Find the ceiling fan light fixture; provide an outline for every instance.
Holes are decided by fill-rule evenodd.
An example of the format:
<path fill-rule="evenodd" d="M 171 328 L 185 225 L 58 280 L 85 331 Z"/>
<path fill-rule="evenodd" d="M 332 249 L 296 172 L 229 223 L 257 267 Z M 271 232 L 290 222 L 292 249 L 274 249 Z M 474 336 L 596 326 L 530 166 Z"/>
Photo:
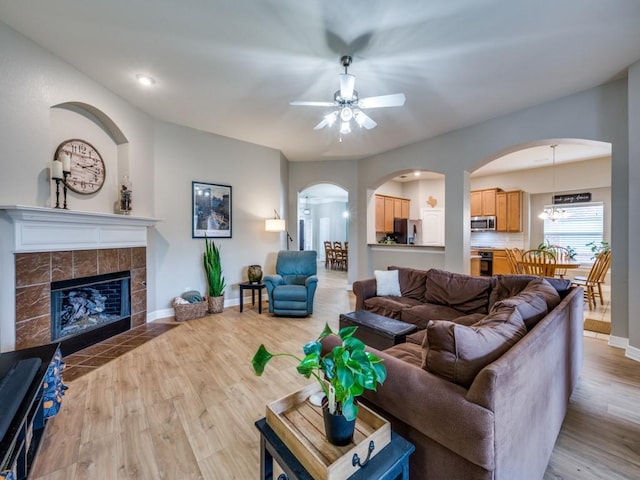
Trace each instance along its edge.
<path fill-rule="evenodd" d="M 341 109 L 340 114 L 341 120 L 344 122 L 350 122 L 350 121 L 353 117 L 353 112 L 351 108 L 349 107 L 345 107 Z"/>
<path fill-rule="evenodd" d="M 341 134 L 347 134 L 351 132 L 351 129 L 350 122 L 346 122 L 344 120 L 341 124 L 340 131 Z"/>

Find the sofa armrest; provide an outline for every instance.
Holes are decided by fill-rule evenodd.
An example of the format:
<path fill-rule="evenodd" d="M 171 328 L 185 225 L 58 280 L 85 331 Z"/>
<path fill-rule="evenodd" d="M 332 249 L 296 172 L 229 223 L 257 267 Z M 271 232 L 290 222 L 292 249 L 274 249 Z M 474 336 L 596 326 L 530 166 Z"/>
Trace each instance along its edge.
<path fill-rule="evenodd" d="M 467 390 L 459 385 L 449 382 L 426 371 L 421 368 L 394 357 L 385 352 L 367 347 L 367 350 L 382 358 L 387 371 L 387 379 L 376 392 L 366 391 L 364 397 L 384 412 L 388 413 L 423 435 L 439 443 L 469 461 L 490 471 L 494 469 L 494 417 L 492 412 L 481 406 L 468 401 L 465 397 Z M 338 337 L 331 335 L 321 340 L 323 355 L 336 345 L 342 343 Z"/>
<path fill-rule="evenodd" d="M 371 278 L 369 279 L 359 280 L 354 282 L 352 286 L 352 290 L 356 297 L 356 304 L 355 306 L 356 310 L 364 310 L 364 301 L 369 298 L 376 297 L 377 286 L 375 278 Z"/>

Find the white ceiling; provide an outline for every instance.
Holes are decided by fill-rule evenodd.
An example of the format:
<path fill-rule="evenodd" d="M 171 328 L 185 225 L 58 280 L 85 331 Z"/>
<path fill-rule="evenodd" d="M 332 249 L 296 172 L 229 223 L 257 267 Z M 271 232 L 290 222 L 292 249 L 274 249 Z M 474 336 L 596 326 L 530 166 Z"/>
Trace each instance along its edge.
<path fill-rule="evenodd" d="M 148 113 L 171 122 L 279 149 L 292 161 L 359 158 L 392 149 L 607 82 L 625 73 L 626 67 L 640 59 L 640 1 L 636 0 L 429 0 L 235 0 L 153 0 L 109 0 L 104 2 L 73 0 L 0 0 L 0 19 Z M 338 87 L 339 58 L 346 53 L 355 57 L 349 72 L 357 76 L 356 87 L 361 97 L 403 92 L 408 100 L 404 107 L 367 110 L 379 127 L 369 131 L 359 128 L 339 142 L 337 129 L 312 130 L 326 112 L 323 108 L 289 106 L 289 100 L 331 100 Z M 137 73 L 153 75 L 157 84 L 144 90 L 136 81 Z"/>

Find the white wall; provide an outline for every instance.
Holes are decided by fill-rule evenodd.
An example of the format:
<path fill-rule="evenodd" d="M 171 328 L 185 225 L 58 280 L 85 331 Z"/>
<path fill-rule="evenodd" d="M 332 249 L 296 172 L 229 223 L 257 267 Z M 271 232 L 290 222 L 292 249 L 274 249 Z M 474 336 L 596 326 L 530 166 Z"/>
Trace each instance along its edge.
<path fill-rule="evenodd" d="M 232 238 L 213 239 L 221 248 L 222 266 L 227 285 L 224 302 L 234 305 L 239 297 L 237 283 L 247 280 L 246 270 L 249 265 L 261 264 L 266 275 L 275 272 L 275 254 L 281 247 L 281 234 L 263 231 L 265 219 L 272 218 L 274 209 L 281 210 L 281 160 L 280 151 L 156 120 L 154 130 L 155 154 L 156 215 L 163 220 L 157 224 L 154 239 L 155 251 L 157 308 L 161 311 L 170 308 L 172 298 L 179 295 L 186 289 L 194 289 L 206 293 L 206 281 L 202 265 L 204 239 L 192 239 L 191 228 L 191 195 L 192 181 L 230 185 L 232 189 Z"/>

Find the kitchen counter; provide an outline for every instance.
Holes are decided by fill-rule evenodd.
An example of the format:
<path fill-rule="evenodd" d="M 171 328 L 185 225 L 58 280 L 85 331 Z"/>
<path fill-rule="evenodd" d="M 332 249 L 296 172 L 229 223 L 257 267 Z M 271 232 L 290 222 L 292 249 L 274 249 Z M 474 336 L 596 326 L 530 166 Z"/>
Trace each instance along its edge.
<path fill-rule="evenodd" d="M 410 265 L 414 268 L 427 270 L 430 268 L 435 268 L 444 269 L 445 261 L 445 246 L 431 246 L 411 244 L 384 244 L 372 243 L 367 245 L 371 256 L 373 270 L 386 270 L 388 266 L 395 265 Z"/>

